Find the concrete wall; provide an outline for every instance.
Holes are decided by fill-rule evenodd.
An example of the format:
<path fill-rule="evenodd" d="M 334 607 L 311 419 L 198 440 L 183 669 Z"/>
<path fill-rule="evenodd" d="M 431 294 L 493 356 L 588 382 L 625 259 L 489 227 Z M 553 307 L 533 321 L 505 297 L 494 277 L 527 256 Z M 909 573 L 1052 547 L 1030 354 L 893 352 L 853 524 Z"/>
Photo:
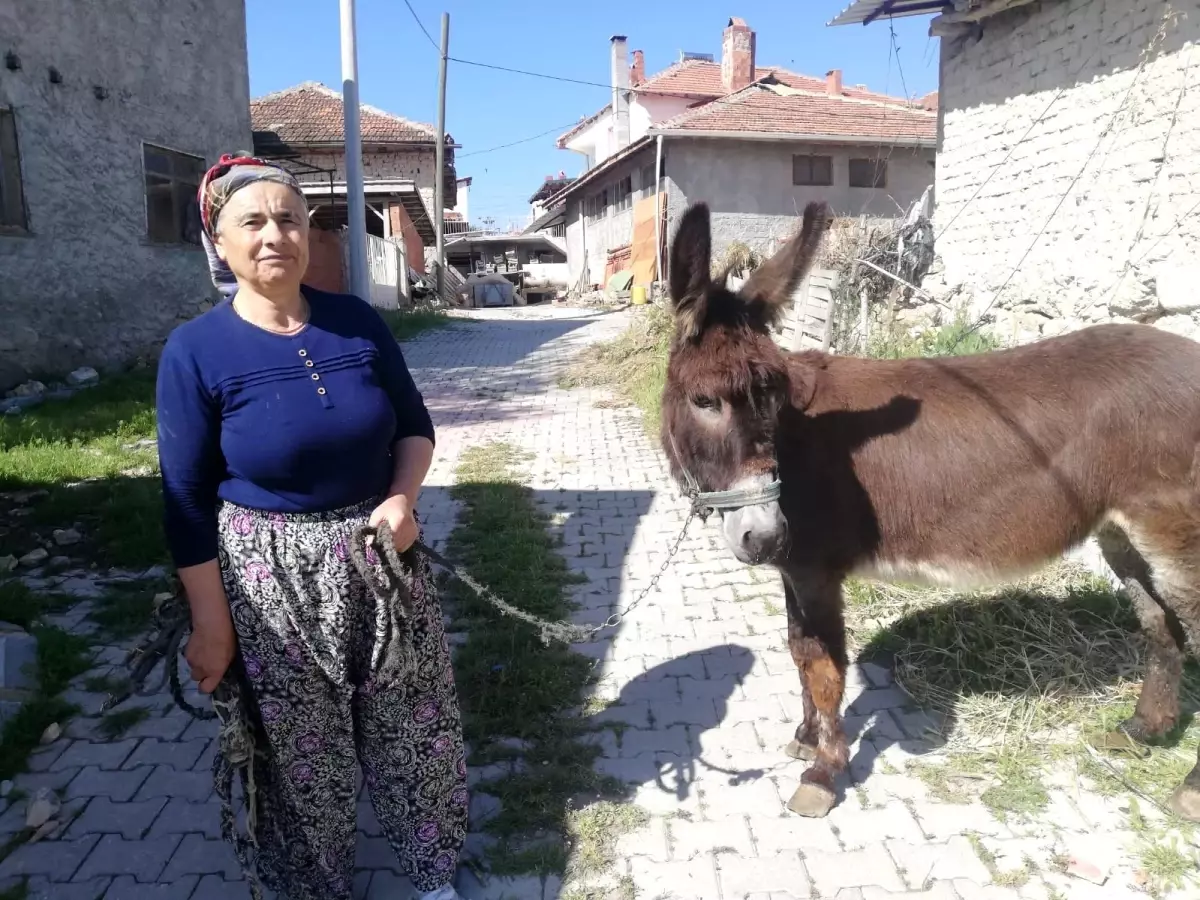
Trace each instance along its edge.
<path fill-rule="evenodd" d="M 338 233 L 312 227 L 310 231 L 309 252 L 309 264 L 304 277 L 304 283 L 317 289 L 337 293 L 347 290 L 344 271 L 344 254 L 342 241 Z"/>
<path fill-rule="evenodd" d="M 714 258 L 719 258 L 733 241 L 740 241 L 757 250 L 766 252 L 775 240 L 792 235 L 806 202 L 825 199 L 837 215 L 895 216 L 914 202 L 934 180 L 933 149 L 890 148 L 875 145 L 837 146 L 774 142 L 668 138 L 665 143 L 670 162 L 666 168 L 671 184 L 668 203 L 668 221 L 671 231 L 687 205 L 703 200 L 710 205 Z M 793 186 L 793 157 L 804 154 L 831 155 L 833 184 L 825 187 Z M 885 155 L 888 161 L 886 189 L 858 188 L 848 186 L 849 159 Z"/>
<path fill-rule="evenodd" d="M 1101 321 L 1137 319 L 1194 336 L 1200 329 L 1200 295 L 1194 288 L 1200 272 L 1200 215 L 1186 216 L 1200 200 L 1200 94 L 1192 68 L 1200 61 L 1200 2 L 1173 3 L 1179 18 L 1164 22 L 1166 4 L 1153 0 L 1064 0 L 1027 6 L 984 20 L 979 38 L 942 39 L 940 102 L 942 145 L 938 159 L 936 227 L 948 229 L 938 242 L 948 285 L 964 284 L 978 313 L 995 300 L 996 330 L 1005 340 L 1027 340 Z M 967 201 L 993 169 L 995 174 L 975 199 Z M 1012 276 L 998 299 L 993 293 Z"/>
<path fill-rule="evenodd" d="M 572 286 L 577 282 L 586 265 L 588 283 L 602 284 L 609 250 L 627 245 L 632 242 L 633 224 L 633 205 L 642 197 L 639 170 L 655 161 L 655 149 L 652 145 L 622 162 L 568 198 L 566 205 L 566 238 L 568 262 Z M 627 175 L 632 177 L 633 196 L 630 208 L 617 212 L 610 205 L 605 216 L 589 222 L 582 214 L 585 199 L 607 188 L 611 189 Z"/>
<path fill-rule="evenodd" d="M 4 70 L 0 83 L 0 106 L 14 111 L 29 232 L 22 234 L 0 233 L 0 390 L 33 375 L 60 373 L 78 365 L 117 366 L 142 353 L 152 353 L 174 325 L 196 314 L 214 293 L 209 280 L 205 256 L 200 246 L 152 244 L 148 241 L 142 141 L 201 156 L 210 164 L 224 151 L 251 147 L 244 0 L 174 0 L 170 3 L 79 3 L 72 0 L 0 3 L 0 52 L 13 51 L 21 61 L 20 71 Z M 61 84 L 50 83 L 51 66 L 61 75 Z"/>

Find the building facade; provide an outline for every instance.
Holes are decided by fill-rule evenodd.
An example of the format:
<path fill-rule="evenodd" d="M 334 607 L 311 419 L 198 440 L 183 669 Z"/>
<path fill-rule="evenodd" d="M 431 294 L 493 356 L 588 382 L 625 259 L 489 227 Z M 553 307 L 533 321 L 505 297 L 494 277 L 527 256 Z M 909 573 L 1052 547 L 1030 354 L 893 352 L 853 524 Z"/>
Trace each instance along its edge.
<path fill-rule="evenodd" d="M 34 376 L 51 376 L 81 365 L 115 367 L 156 349 L 174 325 L 198 313 L 213 296 L 200 239 L 195 193 L 203 172 L 223 153 L 251 148 L 244 0 L 179 0 L 168 5 L 127 2 L 84 4 L 63 0 L 40 0 L 36 3 L 0 4 L 0 258 L 0 390 Z"/>

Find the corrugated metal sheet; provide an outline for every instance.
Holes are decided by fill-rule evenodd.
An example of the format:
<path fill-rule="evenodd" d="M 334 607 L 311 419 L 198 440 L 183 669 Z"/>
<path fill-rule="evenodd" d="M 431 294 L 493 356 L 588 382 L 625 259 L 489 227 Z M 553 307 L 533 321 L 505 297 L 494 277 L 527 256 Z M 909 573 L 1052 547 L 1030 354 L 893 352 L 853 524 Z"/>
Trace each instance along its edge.
<path fill-rule="evenodd" d="M 953 7 L 951 0 L 854 0 L 854 2 L 826 25 L 831 26 L 853 24 L 868 24 L 877 19 L 933 14 L 942 12 Z"/>

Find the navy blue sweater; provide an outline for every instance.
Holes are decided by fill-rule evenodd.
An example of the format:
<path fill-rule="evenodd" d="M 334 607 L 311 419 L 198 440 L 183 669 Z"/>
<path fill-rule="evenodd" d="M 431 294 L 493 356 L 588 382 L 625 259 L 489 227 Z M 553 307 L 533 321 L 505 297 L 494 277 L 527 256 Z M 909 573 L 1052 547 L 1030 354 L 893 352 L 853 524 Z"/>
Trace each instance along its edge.
<path fill-rule="evenodd" d="M 406 366 L 400 347 L 375 309 L 356 297 L 302 288 L 310 306 L 310 322 L 296 334 L 283 336 L 263 330 L 240 318 L 228 300 L 173 330 L 162 353 L 157 378 L 158 447 L 163 481 L 167 543 L 177 567 L 205 563 L 217 557 L 216 510 L 219 498 L 254 509 L 284 513 L 329 511 L 381 496 L 393 479 L 393 444 L 411 435 L 435 439 L 431 418 Z"/>

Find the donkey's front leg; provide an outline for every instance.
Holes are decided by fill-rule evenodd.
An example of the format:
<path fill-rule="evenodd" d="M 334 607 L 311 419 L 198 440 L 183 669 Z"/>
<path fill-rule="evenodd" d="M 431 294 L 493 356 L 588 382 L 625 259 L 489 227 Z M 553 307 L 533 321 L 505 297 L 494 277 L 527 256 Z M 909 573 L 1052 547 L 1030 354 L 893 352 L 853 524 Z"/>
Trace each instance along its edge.
<path fill-rule="evenodd" d="M 785 596 L 788 619 L 788 646 L 802 682 L 805 722 L 799 726 L 787 752 L 796 758 L 812 760 L 812 764 L 803 774 L 800 785 L 787 804 L 791 811 L 807 817 L 824 817 L 836 801 L 835 780 L 847 768 L 849 753 L 840 713 L 847 664 L 840 578 L 807 572 L 800 576 L 785 573 Z"/>

